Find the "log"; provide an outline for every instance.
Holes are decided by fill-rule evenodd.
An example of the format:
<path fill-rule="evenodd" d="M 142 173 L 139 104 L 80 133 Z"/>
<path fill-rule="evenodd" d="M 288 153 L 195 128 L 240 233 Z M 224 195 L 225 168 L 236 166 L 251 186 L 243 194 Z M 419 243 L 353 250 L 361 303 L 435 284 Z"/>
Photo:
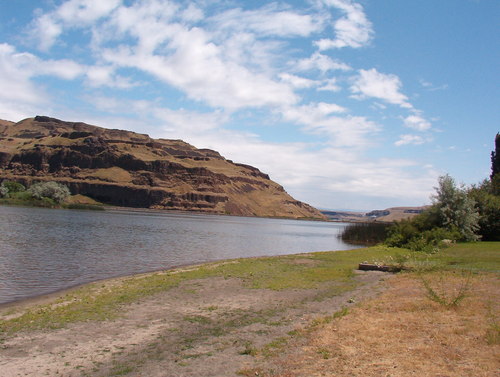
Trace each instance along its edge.
<path fill-rule="evenodd" d="M 359 270 L 368 271 L 373 271 L 394 272 L 398 272 L 402 270 L 402 268 L 401 267 L 386 265 L 381 265 L 366 263 L 360 263 L 358 267 Z"/>

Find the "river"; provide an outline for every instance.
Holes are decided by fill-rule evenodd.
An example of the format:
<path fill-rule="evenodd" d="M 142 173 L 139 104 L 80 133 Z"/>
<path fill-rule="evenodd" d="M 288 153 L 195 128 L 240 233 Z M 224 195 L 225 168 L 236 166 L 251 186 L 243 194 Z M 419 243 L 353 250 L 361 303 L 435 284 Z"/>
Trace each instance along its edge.
<path fill-rule="evenodd" d="M 178 266 L 232 258 L 291 254 L 305 252 L 352 249 L 357 247 L 342 242 L 337 236 L 347 224 L 340 223 L 241 217 L 169 212 L 115 210 L 97 211 L 66 210 L 0 206 L 0 304 L 49 293 L 97 280 L 170 268 Z"/>

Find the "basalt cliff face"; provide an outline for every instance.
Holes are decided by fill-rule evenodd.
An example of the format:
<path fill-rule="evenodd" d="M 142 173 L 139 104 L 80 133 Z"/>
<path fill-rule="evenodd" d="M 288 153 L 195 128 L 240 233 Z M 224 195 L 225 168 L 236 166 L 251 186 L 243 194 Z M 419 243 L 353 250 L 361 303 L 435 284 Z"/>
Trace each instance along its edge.
<path fill-rule="evenodd" d="M 285 192 L 283 188 L 257 169 L 247 165 L 234 163 L 213 150 L 196 148 L 180 140 L 152 139 L 147 135 L 126 131 L 103 128 L 77 122 L 68 122 L 43 116 L 37 116 L 18 122 L 0 121 L 0 180 L 13 180 L 29 185 L 34 182 L 45 181 L 56 181 L 67 185 L 73 194 L 85 195 L 104 203 L 121 206 L 196 211 L 225 214 L 259 216 L 273 216 L 297 218 L 325 218 L 322 214 L 314 208 L 293 198 Z"/>

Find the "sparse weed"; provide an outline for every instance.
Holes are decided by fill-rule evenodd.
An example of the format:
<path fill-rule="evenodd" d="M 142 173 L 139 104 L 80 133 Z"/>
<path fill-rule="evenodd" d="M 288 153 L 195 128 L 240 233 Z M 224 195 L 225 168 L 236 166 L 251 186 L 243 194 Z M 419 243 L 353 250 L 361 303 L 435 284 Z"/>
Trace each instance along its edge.
<path fill-rule="evenodd" d="M 444 272 L 439 273 L 438 281 L 434 288 L 429 280 L 425 279 L 423 275 L 420 275 L 420 279 L 425 289 L 427 298 L 439 304 L 448 309 L 457 307 L 467 295 L 467 293 L 470 289 L 472 272 L 468 271 L 462 278 L 458 285 L 458 287 L 452 283 L 450 283 L 450 276 Z"/>
<path fill-rule="evenodd" d="M 328 349 L 324 348 L 319 348 L 317 351 L 317 353 L 321 355 L 323 359 L 327 359 L 331 358 L 331 353 Z"/>

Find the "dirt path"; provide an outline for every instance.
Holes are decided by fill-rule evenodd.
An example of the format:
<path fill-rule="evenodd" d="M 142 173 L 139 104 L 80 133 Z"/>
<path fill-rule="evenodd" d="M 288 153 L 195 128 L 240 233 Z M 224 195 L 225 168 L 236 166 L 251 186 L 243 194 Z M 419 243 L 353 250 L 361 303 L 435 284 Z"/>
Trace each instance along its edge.
<path fill-rule="evenodd" d="M 177 376 L 215 376 L 219 377 L 240 375 L 266 367 L 267 357 L 280 352 L 297 331 L 310 326 L 314 319 L 329 316 L 368 297 L 372 297 L 386 286 L 381 282 L 392 275 L 375 272 L 363 272 L 356 275 L 357 286 L 346 292 L 338 283 L 329 283 L 317 289 L 277 291 L 245 288 L 239 279 L 210 278 L 185 282 L 178 287 L 145 299 L 124 308 L 122 317 L 113 321 L 75 323 L 63 329 L 20 333 L 4 340 L 0 347 L 0 368 L 2 377 L 19 376 Z"/>

